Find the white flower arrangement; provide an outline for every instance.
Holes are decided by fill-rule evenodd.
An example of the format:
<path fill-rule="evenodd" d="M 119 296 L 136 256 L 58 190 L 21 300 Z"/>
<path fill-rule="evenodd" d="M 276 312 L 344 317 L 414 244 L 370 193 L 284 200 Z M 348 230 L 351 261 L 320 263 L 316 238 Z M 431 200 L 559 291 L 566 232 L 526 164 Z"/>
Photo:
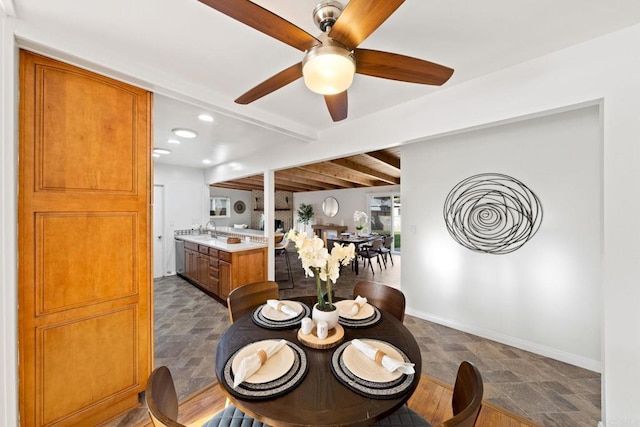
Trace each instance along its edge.
<path fill-rule="evenodd" d="M 355 211 L 354 214 L 353 219 L 354 217 L 355 226 L 357 230 L 362 230 L 364 227 L 368 219 L 368 217 L 366 213 L 361 211 Z"/>
<path fill-rule="evenodd" d="M 307 277 L 316 277 L 318 308 L 323 311 L 329 311 L 333 310 L 331 287 L 332 281 L 335 285 L 340 273 L 340 265 L 347 266 L 355 256 L 355 247 L 353 243 L 346 246 L 335 243 L 330 253 L 325 247 L 323 240 L 316 236 L 308 238 L 305 232 L 299 233 L 294 230 L 290 230 L 287 234 L 287 238 L 294 242 Z M 324 297 L 325 292 L 322 286 L 322 281 L 326 282 L 326 293 L 329 300 L 325 302 Z"/>

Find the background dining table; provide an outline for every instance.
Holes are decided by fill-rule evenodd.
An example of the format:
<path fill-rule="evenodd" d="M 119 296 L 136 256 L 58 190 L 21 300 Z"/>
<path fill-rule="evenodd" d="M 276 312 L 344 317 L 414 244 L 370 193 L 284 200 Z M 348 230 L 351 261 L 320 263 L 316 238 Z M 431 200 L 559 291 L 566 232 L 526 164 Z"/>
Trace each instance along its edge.
<path fill-rule="evenodd" d="M 371 234 L 364 236 L 358 236 L 352 235 L 327 238 L 327 247 L 330 251 L 333 246 L 331 242 L 339 243 L 346 246 L 352 242 L 355 246 L 356 253 L 360 250 L 362 246 L 371 242 L 376 239 L 385 237 L 377 234 Z M 357 255 L 353 261 L 354 270 L 356 275 L 360 274 L 359 273 L 359 261 Z"/>
<path fill-rule="evenodd" d="M 373 326 L 362 328 L 344 328 L 344 343 L 355 338 L 364 339 L 373 339 L 389 343 L 401 350 L 415 366 L 415 373 L 410 385 L 399 395 L 389 399 L 367 397 L 352 390 L 340 382 L 332 372 L 331 359 L 336 347 L 328 349 L 317 349 L 305 346 L 297 340 L 298 327 L 291 329 L 267 329 L 256 324 L 250 314 L 244 316 L 232 324 L 223 334 L 219 341 L 216 356 L 216 374 L 220 385 L 229 398 L 240 408 L 253 417 L 269 425 L 282 426 L 293 426 L 314 425 L 323 426 L 346 425 L 368 425 L 388 415 L 405 403 L 418 385 L 421 369 L 421 355 L 418 344 L 408 329 L 399 320 L 382 311 L 380 321 Z M 308 359 L 308 371 L 303 380 L 293 389 L 278 397 L 256 400 L 239 397 L 233 393 L 232 386 L 225 381 L 224 370 L 228 360 L 239 350 L 251 343 L 270 339 L 275 340 L 284 339 L 302 347 Z M 303 297 L 293 299 L 311 307 L 316 301 L 315 297 Z"/>

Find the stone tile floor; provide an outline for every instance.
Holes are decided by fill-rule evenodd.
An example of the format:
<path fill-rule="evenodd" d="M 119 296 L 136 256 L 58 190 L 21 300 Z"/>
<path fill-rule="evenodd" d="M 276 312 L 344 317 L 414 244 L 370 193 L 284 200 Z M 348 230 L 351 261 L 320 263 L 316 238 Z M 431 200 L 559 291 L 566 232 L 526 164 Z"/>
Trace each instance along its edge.
<path fill-rule="evenodd" d="M 485 386 L 485 399 L 508 410 L 548 426 L 596 426 L 600 418 L 600 374 L 560 362 L 407 315 L 404 324 L 412 331 L 422 349 L 423 373 L 453 385 L 458 364 L 465 359 L 476 364 L 482 373 Z M 166 365 L 172 372 L 180 399 L 195 393 L 206 385 L 215 381 L 215 351 L 218 338 L 229 324 L 227 308 L 175 275 L 155 280 L 155 366 Z M 382 270 L 374 263 L 375 274 L 361 266 L 359 276 L 348 268 L 344 269 L 335 288 L 337 296 L 350 297 L 353 287 L 358 280 L 373 280 L 400 287 L 401 256 L 394 255 L 394 265 Z M 276 257 L 276 268 L 282 299 L 314 294 L 315 281 L 305 277 L 295 252 L 291 252 L 294 286 L 286 280 L 286 266 L 283 255 Z M 109 423 L 109 427 L 133 425 L 147 416 L 144 408 L 139 408 L 120 418 Z"/>

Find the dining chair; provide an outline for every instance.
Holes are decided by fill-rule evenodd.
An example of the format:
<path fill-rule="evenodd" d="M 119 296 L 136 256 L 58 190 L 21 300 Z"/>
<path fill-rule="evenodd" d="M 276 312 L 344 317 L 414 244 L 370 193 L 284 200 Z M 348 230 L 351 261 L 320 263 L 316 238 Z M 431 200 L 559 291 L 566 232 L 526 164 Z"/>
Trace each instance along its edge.
<path fill-rule="evenodd" d="M 367 281 L 361 281 L 356 283 L 353 290 L 353 297 L 355 298 L 359 295 L 366 298 L 369 303 L 386 312 L 392 315 L 402 322 L 404 318 L 406 301 L 405 296 L 400 290 L 385 284 Z"/>
<path fill-rule="evenodd" d="M 357 253 L 357 257 L 362 258 L 364 261 L 363 267 L 366 268 L 367 260 L 373 274 L 375 274 L 372 264 L 372 259 L 375 258 L 381 271 L 382 269 L 382 265 L 380 261 L 380 255 L 378 251 L 382 243 L 382 239 L 377 239 L 372 241 L 370 245 L 361 245 L 361 246 Z"/>
<path fill-rule="evenodd" d="M 283 239 L 276 243 L 275 248 L 275 254 L 278 255 L 284 254 L 286 262 L 288 275 L 286 280 L 291 282 L 291 288 L 285 288 L 288 289 L 293 289 L 294 285 L 294 281 L 292 273 L 291 265 L 289 257 L 289 253 L 287 249 L 290 241 L 288 237 L 283 238 Z"/>
<path fill-rule="evenodd" d="M 463 361 L 459 366 L 453 391 L 452 404 L 452 409 L 453 417 L 440 423 L 439 427 L 473 427 L 481 409 L 483 394 L 483 383 L 481 375 L 476 366 L 467 361 Z M 389 427 L 394 426 L 426 426 L 431 427 L 431 424 L 410 408 L 405 405 L 391 415 L 373 424 L 375 426 Z"/>
<path fill-rule="evenodd" d="M 278 283 L 274 281 L 262 281 L 247 284 L 231 290 L 227 298 L 228 309 L 231 322 L 232 322 L 255 309 L 260 305 L 265 303 L 269 299 L 279 299 L 279 290 Z"/>
<path fill-rule="evenodd" d="M 170 370 L 165 366 L 161 366 L 153 370 L 148 379 L 145 394 L 145 399 L 152 424 L 156 427 L 186 427 L 177 421 L 178 417 L 178 400 L 174 382 Z M 234 405 L 230 404 L 223 410 L 217 413 L 215 416 L 205 423 L 203 427 L 224 427 L 234 425 L 245 427 L 256 427 L 263 426 L 263 424 L 247 415 Z"/>
<path fill-rule="evenodd" d="M 391 252 L 392 252 L 393 240 L 394 240 L 393 236 L 388 236 L 384 238 L 383 242 L 378 251 L 383 261 L 385 268 L 387 267 L 387 255 L 391 261 L 393 267 L 394 263 Z"/>

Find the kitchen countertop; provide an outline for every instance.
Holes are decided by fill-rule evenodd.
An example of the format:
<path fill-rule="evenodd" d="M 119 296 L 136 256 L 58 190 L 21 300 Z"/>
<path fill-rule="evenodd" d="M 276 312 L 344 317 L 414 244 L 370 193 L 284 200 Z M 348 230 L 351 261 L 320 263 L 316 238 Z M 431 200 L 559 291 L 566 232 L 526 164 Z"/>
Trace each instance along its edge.
<path fill-rule="evenodd" d="M 252 242 L 243 242 L 235 244 L 231 244 L 227 243 L 227 237 L 213 238 L 207 234 L 202 234 L 198 235 L 178 235 L 174 238 L 202 245 L 228 252 L 239 252 L 253 249 L 266 248 L 267 244 Z"/>

